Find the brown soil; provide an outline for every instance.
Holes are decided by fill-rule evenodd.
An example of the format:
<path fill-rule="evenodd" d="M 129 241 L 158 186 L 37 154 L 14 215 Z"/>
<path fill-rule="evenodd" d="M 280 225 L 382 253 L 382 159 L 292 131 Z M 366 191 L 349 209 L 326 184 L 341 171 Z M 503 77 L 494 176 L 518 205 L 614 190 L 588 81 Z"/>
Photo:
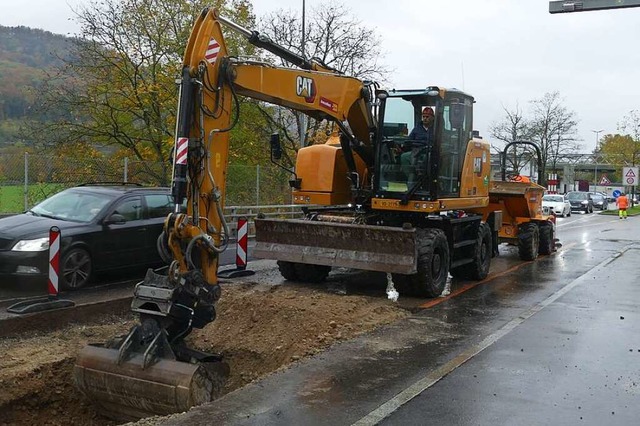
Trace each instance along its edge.
<path fill-rule="evenodd" d="M 230 366 L 231 374 L 224 391 L 231 391 L 304 358 L 315 354 L 340 341 L 351 338 L 407 316 L 409 311 L 388 300 L 382 289 L 368 295 L 350 295 L 328 291 L 327 286 L 276 285 L 241 284 L 224 286 L 223 295 L 217 306 L 218 319 L 204 329 L 193 332 L 188 340 L 192 346 L 202 350 L 222 353 Z M 134 316 L 116 317 L 111 316 L 71 325 L 55 332 L 24 335 L 17 338 L 0 339 L 0 425 L 111 425 L 116 423 L 98 415 L 89 402 L 74 387 L 71 374 L 75 355 L 81 347 L 90 342 L 102 342 L 127 331 L 135 323 Z"/>

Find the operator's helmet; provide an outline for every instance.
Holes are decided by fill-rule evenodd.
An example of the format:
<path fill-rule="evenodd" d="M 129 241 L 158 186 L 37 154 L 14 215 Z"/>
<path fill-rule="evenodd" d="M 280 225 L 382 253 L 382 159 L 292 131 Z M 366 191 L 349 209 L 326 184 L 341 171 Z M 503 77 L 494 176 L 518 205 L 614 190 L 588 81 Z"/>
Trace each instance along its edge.
<path fill-rule="evenodd" d="M 422 110 L 422 114 L 423 116 L 426 115 L 434 116 L 435 114 L 433 109 L 429 105 Z"/>

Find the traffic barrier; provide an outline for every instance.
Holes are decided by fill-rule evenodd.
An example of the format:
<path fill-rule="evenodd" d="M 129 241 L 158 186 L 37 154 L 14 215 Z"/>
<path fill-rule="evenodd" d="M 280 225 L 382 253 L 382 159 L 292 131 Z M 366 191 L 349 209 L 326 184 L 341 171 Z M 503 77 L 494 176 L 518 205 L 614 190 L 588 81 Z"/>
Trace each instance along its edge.
<path fill-rule="evenodd" d="M 47 284 L 48 298 L 43 298 L 23 301 L 15 304 L 7 308 L 8 312 L 20 314 L 37 312 L 46 310 L 57 309 L 74 306 L 74 301 L 59 299 L 58 283 L 59 271 L 59 258 L 61 233 L 59 227 L 53 226 L 49 232 L 49 251 L 48 274 L 48 280 Z"/>
<path fill-rule="evenodd" d="M 220 271 L 218 273 L 218 277 L 227 278 L 233 278 L 252 275 L 256 272 L 246 269 L 247 264 L 248 242 L 248 234 L 249 224 L 246 217 L 239 217 L 237 224 L 236 259 L 236 268 L 228 270 Z"/>

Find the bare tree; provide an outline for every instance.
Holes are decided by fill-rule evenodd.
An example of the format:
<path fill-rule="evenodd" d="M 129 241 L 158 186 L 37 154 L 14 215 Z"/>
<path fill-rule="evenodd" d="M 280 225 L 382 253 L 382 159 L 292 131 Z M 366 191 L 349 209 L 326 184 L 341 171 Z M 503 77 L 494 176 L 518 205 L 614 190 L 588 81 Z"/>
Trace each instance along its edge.
<path fill-rule="evenodd" d="M 543 185 L 546 181 L 545 172 L 548 168 L 556 172 L 557 162 L 562 155 L 578 151 L 581 146 L 577 137 L 577 121 L 575 112 L 569 110 L 562 104 L 563 100 L 558 91 L 547 93 L 541 98 L 530 101 L 532 108 L 532 132 L 533 138 L 540 148 L 541 154 Z"/>
<path fill-rule="evenodd" d="M 389 71 L 381 63 L 382 55 L 380 47 L 380 40 L 373 29 L 365 26 L 359 21 L 350 16 L 350 11 L 342 3 L 330 2 L 311 9 L 306 18 L 304 38 L 305 42 L 304 50 L 302 45 L 302 21 L 300 16 L 291 11 L 279 10 L 260 19 L 260 30 L 275 42 L 291 51 L 302 55 L 303 49 L 306 57 L 315 59 L 321 63 L 340 72 L 363 80 L 384 81 Z M 272 115 L 275 124 L 280 128 L 289 144 L 288 148 L 298 151 L 300 139 L 300 114 L 279 107 L 277 115 Z M 312 142 L 322 140 L 330 130 L 325 123 L 310 119 L 305 134 L 305 140 Z M 279 58 L 270 58 L 283 67 L 292 65 Z"/>
<path fill-rule="evenodd" d="M 492 123 L 489 128 L 489 132 L 492 138 L 501 142 L 500 146 L 493 144 L 492 149 L 496 152 L 502 151 L 507 144 L 514 141 L 529 141 L 532 137 L 531 124 L 517 102 L 515 108 L 512 110 L 503 105 L 503 110 L 505 114 L 501 121 Z M 522 170 L 527 163 L 526 158 L 531 156 L 525 154 L 527 147 L 513 146 L 513 155 L 509 156 L 506 152 L 506 166 L 509 172 L 515 174 L 520 174 Z"/>

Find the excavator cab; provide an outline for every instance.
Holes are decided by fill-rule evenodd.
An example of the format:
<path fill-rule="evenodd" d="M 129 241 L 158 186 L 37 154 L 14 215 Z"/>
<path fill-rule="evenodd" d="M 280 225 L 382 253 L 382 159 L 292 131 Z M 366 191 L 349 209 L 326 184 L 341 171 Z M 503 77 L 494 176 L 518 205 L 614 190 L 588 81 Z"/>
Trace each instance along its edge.
<path fill-rule="evenodd" d="M 430 87 L 424 90 L 400 91 L 381 91 L 377 94 L 380 102 L 378 122 L 381 129 L 378 133 L 376 170 L 374 181 L 376 197 L 397 199 L 433 201 L 443 197 L 460 197 L 461 182 L 460 177 L 468 143 L 471 138 L 472 108 L 473 98 L 461 92 L 443 90 L 436 87 Z M 422 127 L 421 114 L 426 107 L 435 112 L 435 122 L 426 130 L 427 138 L 422 130 L 422 139 L 413 137 L 409 130 Z"/>

